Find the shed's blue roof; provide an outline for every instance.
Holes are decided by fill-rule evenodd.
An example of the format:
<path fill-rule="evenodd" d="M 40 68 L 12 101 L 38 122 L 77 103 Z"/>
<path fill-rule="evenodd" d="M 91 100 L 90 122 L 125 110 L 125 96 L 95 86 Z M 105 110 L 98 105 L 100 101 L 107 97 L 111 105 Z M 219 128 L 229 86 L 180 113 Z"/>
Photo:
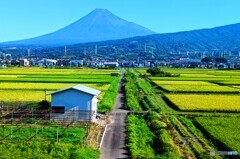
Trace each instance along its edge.
<path fill-rule="evenodd" d="M 75 90 L 83 92 L 91 95 L 95 96 L 99 95 L 101 91 L 99 91 L 99 90 L 88 87 L 81 84 L 80 84 L 70 87 L 60 90 L 56 91 L 50 94 L 54 94 L 64 91 L 71 89 L 75 89 Z"/>

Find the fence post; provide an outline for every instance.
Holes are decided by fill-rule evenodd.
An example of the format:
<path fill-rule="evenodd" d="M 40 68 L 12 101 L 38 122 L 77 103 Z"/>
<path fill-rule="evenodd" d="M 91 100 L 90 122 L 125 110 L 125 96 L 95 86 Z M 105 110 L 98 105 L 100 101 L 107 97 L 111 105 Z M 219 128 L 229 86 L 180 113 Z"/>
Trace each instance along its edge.
<path fill-rule="evenodd" d="M 11 127 L 11 139 L 12 137 L 12 125 Z"/>
<path fill-rule="evenodd" d="M 11 117 L 12 122 L 13 120 L 13 112 L 12 110 Z"/>
<path fill-rule="evenodd" d="M 32 135 L 32 128 L 30 124 L 30 139 Z"/>
<path fill-rule="evenodd" d="M 33 109 L 32 111 L 32 122 L 33 120 Z"/>
<path fill-rule="evenodd" d="M 2 127 L 3 131 L 1 132 L 3 132 L 2 137 L 4 142 L 4 124 Z"/>
<path fill-rule="evenodd" d="M 56 140 L 58 144 L 58 126 L 57 128 L 57 133 Z"/>

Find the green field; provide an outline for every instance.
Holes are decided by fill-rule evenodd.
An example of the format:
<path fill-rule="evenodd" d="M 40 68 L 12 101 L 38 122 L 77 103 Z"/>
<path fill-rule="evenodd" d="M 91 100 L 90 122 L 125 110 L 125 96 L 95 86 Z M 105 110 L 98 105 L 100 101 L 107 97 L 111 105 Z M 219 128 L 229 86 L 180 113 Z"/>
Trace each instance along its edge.
<path fill-rule="evenodd" d="M 121 77 L 111 76 L 111 73 L 120 73 L 120 70 L 105 70 L 84 68 L 82 69 L 54 69 L 32 68 L 8 68 L 6 69 L 0 69 L 0 100 L 2 104 L 10 104 L 17 107 L 23 104 L 31 103 L 35 106 L 38 103 L 46 99 L 47 101 L 51 102 L 51 92 L 70 87 L 78 84 L 82 84 L 86 86 L 100 90 L 101 92 L 98 97 L 99 101 L 98 107 L 98 111 L 104 113 L 111 110 L 115 101 L 118 90 L 118 84 Z M 54 125 L 45 125 L 45 120 L 34 118 L 30 123 L 24 121 L 26 120 L 21 118 L 17 118 L 12 121 L 6 120 L 8 124 L 5 123 L 5 118 L 1 120 L 2 124 L 0 128 L 1 140 L 4 144 L 0 144 L 0 158 L 21 158 L 78 158 L 95 159 L 99 158 L 100 152 L 97 147 L 83 143 L 86 135 L 86 128 L 82 126 L 79 127 L 75 124 L 70 127 L 71 123 L 55 126 L 60 123 L 50 123 Z"/>
<path fill-rule="evenodd" d="M 200 117 L 195 120 L 200 124 L 203 129 L 208 132 L 213 140 L 217 140 L 221 142 L 221 144 L 223 144 L 221 149 L 225 151 L 228 150 L 240 152 L 240 137 L 239 133 L 240 127 L 239 123 L 240 121 L 239 117 Z"/>
<path fill-rule="evenodd" d="M 144 110 L 151 111 L 145 119 L 154 134 L 158 136 L 153 140 L 158 143 L 152 145 L 155 154 L 159 154 L 159 158 L 177 158 L 181 156 L 181 158 L 220 159 L 228 158 L 228 156 L 218 155 L 212 156 L 209 152 L 224 151 L 235 151 L 240 152 L 239 137 L 239 121 L 238 117 L 240 110 L 240 70 L 224 70 L 202 69 L 167 68 L 160 68 L 161 72 L 156 69 L 154 73 L 156 76 L 146 73 L 146 68 L 134 69 L 137 74 L 129 70 L 132 74 L 127 76 L 132 77 L 128 85 L 132 85 L 129 89 L 130 95 L 126 96 L 131 99 L 136 99 L 132 103 L 132 107 L 137 105 Z M 165 157 L 165 154 L 170 155 L 169 152 L 173 152 L 174 148 L 176 152 L 169 156 Z M 229 158 L 239 158 L 239 156 L 230 156 Z M 152 117 L 150 113 L 155 114 Z"/>
<path fill-rule="evenodd" d="M 0 97 L 0 101 L 11 103 L 22 102 L 31 103 L 35 102 L 39 102 L 45 99 L 45 94 L 47 94 L 46 99 L 49 101 L 51 101 L 50 93 L 57 90 L 73 86 L 77 84 L 82 84 L 86 86 L 100 90 L 101 94 L 99 95 L 100 103 L 99 111 L 104 112 L 112 109 L 112 106 L 106 106 L 108 103 L 100 101 L 104 98 L 112 104 L 115 100 L 116 94 L 110 93 L 114 91 L 116 92 L 118 88 L 118 85 L 116 85 L 116 81 L 118 81 L 119 77 L 111 76 L 111 73 L 119 73 L 119 70 L 104 70 L 84 68 L 85 69 L 53 69 L 31 68 L 10 68 L 6 69 L 0 69 L 0 91 L 1 95 Z"/>

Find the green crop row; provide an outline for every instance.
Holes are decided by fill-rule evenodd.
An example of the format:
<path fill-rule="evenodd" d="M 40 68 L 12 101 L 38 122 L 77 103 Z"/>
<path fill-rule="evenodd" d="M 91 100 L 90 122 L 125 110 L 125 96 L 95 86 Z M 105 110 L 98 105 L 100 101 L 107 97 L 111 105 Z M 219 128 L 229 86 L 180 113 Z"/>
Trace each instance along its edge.
<path fill-rule="evenodd" d="M 138 89 L 136 84 L 137 76 L 133 73 L 128 70 L 127 70 L 125 74 L 125 87 L 126 103 L 126 108 L 130 110 L 141 110 L 141 107 L 139 103 L 140 95 L 140 93 Z"/>
<path fill-rule="evenodd" d="M 98 111 L 102 113 L 105 112 L 112 110 L 113 107 L 115 102 L 118 91 L 119 85 L 120 77 L 116 77 L 112 82 L 109 88 L 108 89 L 105 93 L 100 103 L 99 102 L 99 107 Z"/>
<path fill-rule="evenodd" d="M 148 82 L 141 80 L 143 81 L 139 81 L 138 80 L 137 85 L 140 90 L 142 90 L 142 91 L 145 95 L 149 95 L 153 94 L 153 90 L 151 88 L 151 84 Z"/>
<path fill-rule="evenodd" d="M 156 158 L 159 159 L 171 158 L 172 159 L 180 159 L 181 157 L 179 149 L 174 143 L 172 138 L 169 134 L 167 130 L 168 124 L 169 124 L 168 122 L 164 122 L 164 119 L 159 116 L 157 112 L 150 112 L 150 113 L 146 115 L 146 119 L 151 130 L 154 134 L 154 140 L 153 147 L 155 151 Z"/>
<path fill-rule="evenodd" d="M 154 158 L 155 156 L 154 152 L 151 146 L 153 142 L 153 138 L 154 136 L 147 125 L 147 124 L 143 117 L 139 116 L 129 115 L 127 121 L 127 132 L 128 136 L 127 137 L 128 147 L 130 152 L 131 158 L 137 159 L 138 158 Z"/>

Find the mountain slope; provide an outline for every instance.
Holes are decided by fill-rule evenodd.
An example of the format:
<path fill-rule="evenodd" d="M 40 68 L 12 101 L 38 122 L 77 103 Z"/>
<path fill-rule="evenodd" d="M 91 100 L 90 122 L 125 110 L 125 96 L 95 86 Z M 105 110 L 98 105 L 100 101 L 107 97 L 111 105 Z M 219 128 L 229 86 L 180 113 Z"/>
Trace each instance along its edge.
<path fill-rule="evenodd" d="M 103 9 L 96 9 L 79 20 L 55 32 L 45 35 L 34 38 L 23 40 L 4 43 L 10 45 L 63 45 L 90 42 L 103 41 L 108 40 L 112 40 L 126 38 L 137 36 L 142 36 L 152 34 L 154 34 L 154 32 L 137 24 L 126 21 L 116 16 L 107 10 Z"/>
<path fill-rule="evenodd" d="M 125 39 L 102 42 L 99 42 L 99 45 L 112 45 L 124 47 L 128 47 L 132 42 L 138 43 L 136 44 L 143 49 L 143 46 L 146 44 L 156 48 L 161 51 L 176 51 L 199 50 L 238 50 L 240 47 L 240 23 L 229 25 L 207 29 L 203 29 L 190 31 L 171 33 L 161 34 L 157 34 L 145 36 L 129 38 Z"/>

